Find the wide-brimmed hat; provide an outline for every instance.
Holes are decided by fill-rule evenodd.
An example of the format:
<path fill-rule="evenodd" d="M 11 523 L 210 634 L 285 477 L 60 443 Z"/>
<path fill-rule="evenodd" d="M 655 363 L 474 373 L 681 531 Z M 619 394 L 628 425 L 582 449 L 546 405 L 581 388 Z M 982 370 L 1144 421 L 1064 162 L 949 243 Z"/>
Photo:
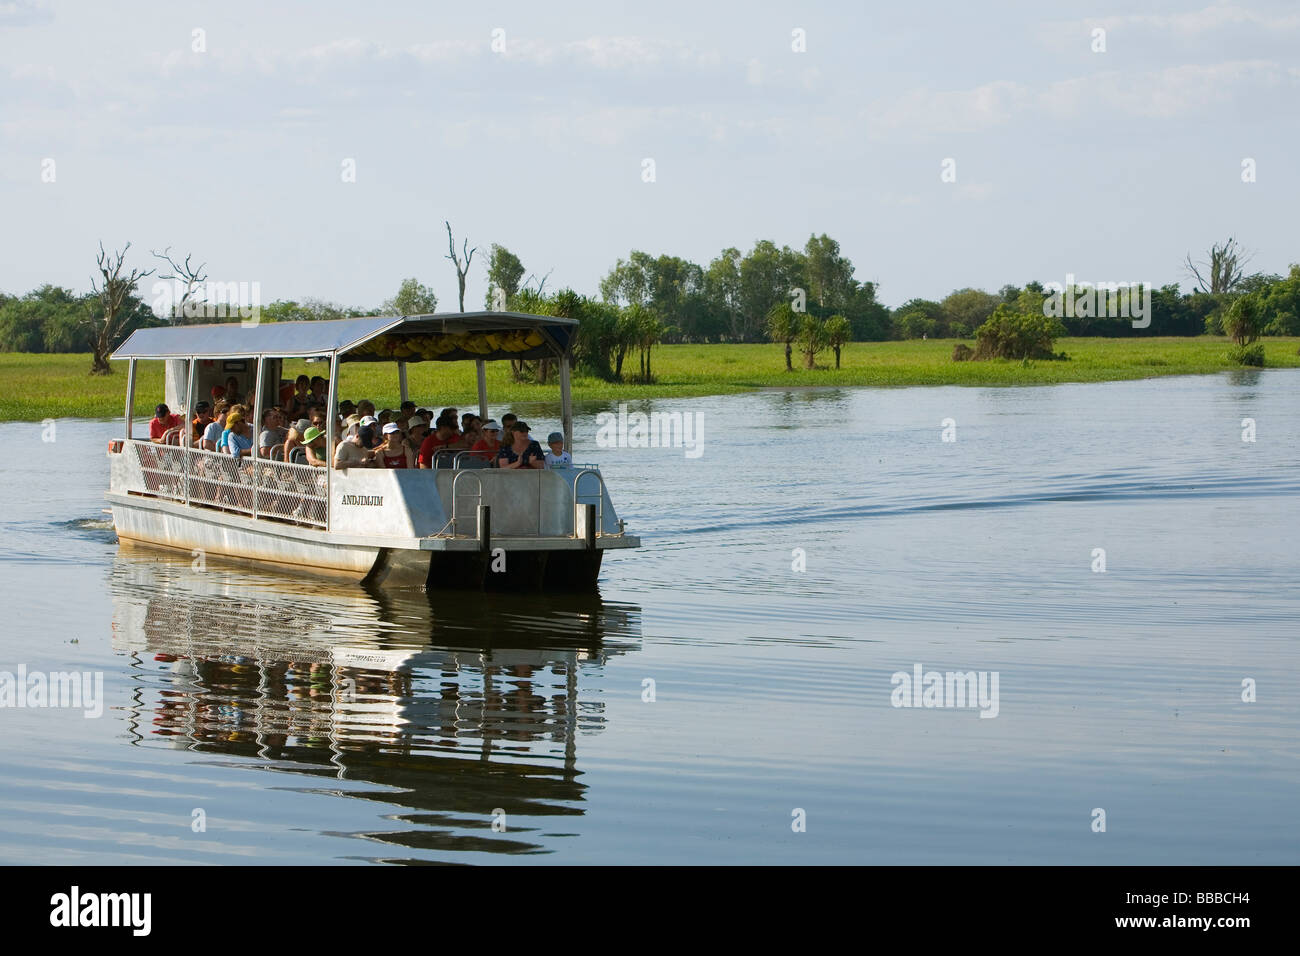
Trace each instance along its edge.
<path fill-rule="evenodd" d="M 305 443 L 309 443 L 313 442 L 324 434 L 322 430 L 316 426 L 312 426 L 307 428 L 303 435 L 303 439 Z"/>

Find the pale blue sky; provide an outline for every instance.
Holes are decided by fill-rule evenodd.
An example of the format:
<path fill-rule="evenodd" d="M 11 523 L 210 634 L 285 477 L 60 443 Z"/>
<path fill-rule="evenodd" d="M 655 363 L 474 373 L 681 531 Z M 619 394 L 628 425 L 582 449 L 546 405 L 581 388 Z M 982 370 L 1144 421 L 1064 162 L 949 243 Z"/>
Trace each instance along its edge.
<path fill-rule="evenodd" d="M 207 261 L 212 280 L 261 282 L 262 300 L 314 297 L 374 307 L 411 274 L 435 288 L 442 308 L 455 308 L 456 278 L 446 255 L 445 219 L 481 249 L 470 272 L 467 308 L 483 303 L 487 245 L 501 242 L 557 287 L 595 294 L 600 277 L 633 247 L 707 262 L 727 245 L 747 250 L 758 237 L 801 247 L 811 232 L 829 232 L 889 305 L 970 285 L 991 289 L 1028 280 L 1184 281 L 1181 258 L 1231 234 L 1257 253 L 1251 268 L 1282 273 L 1300 254 L 1295 238 L 1300 202 L 1300 4 L 1292 2 L 991 2 L 655 4 L 355 2 L 81 2 L 0 0 L 0 290 L 20 293 L 46 281 L 87 289 L 97 244 L 133 243 L 136 265 L 167 244 Z M 1257 161 L 1257 182 L 1241 182 L 1245 157 Z M 957 182 L 941 182 L 941 163 L 955 159 Z M 356 183 L 341 181 L 342 161 L 356 160 Z M 642 182 L 642 159 L 655 160 L 656 182 Z M 1092 52 L 1095 27 L 1106 29 L 1106 52 Z M 806 53 L 791 50 L 794 29 L 806 30 Z M 206 30 L 206 53 L 192 51 L 194 29 Z M 491 51 L 493 29 L 505 30 L 505 53 Z M 55 182 L 42 182 L 43 160 L 54 159 Z"/>

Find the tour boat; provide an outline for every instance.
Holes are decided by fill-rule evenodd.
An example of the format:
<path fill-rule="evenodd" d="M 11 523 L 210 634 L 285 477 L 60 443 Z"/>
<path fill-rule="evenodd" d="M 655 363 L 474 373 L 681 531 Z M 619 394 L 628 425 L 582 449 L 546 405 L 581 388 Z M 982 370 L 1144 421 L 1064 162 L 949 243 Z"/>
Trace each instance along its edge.
<path fill-rule="evenodd" d="M 128 362 L 124 438 L 109 442 L 110 488 L 106 494 L 119 540 L 220 558 L 263 563 L 303 573 L 345 578 L 386 587 L 479 587 L 495 585 L 529 589 L 595 590 L 604 551 L 640 547 L 616 514 L 598 465 L 586 464 L 551 469 L 496 469 L 470 453 L 439 453 L 434 469 L 317 467 L 260 457 L 238 457 L 193 446 L 189 425 L 196 402 L 231 376 L 258 384 L 249 403 L 256 455 L 263 408 L 281 401 L 283 361 L 306 360 L 328 381 L 327 412 L 337 411 L 341 399 L 339 370 L 359 361 L 395 363 L 401 400 L 408 400 L 407 365 L 423 361 L 475 361 L 480 415 L 487 421 L 486 361 L 552 359 L 558 370 L 565 451 L 572 451 L 573 432 L 570 375 L 576 320 L 505 312 L 478 312 L 275 323 L 232 323 L 137 329 L 111 357 Z M 137 362 L 165 361 L 165 403 L 186 422 L 169 444 L 133 437 Z M 326 414 L 326 443 L 331 461 L 338 434 L 335 414 Z M 444 404 L 434 396 L 419 396 L 429 406 Z"/>

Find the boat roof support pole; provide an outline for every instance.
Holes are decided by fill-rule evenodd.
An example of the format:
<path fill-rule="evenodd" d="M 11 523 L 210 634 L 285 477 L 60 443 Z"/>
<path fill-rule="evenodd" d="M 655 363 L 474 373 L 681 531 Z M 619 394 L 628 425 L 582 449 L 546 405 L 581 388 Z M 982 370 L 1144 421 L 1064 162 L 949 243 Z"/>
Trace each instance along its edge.
<path fill-rule="evenodd" d="M 265 388 L 264 375 L 264 359 L 259 355 L 254 361 L 254 380 L 255 384 L 253 408 L 253 420 L 249 423 L 252 434 L 251 464 L 252 470 L 252 516 L 255 520 L 258 516 L 258 490 L 260 469 L 259 465 L 263 401 Z"/>
<path fill-rule="evenodd" d="M 399 385 L 400 403 L 406 403 L 409 398 L 407 362 L 398 362 L 398 371 Z"/>
<path fill-rule="evenodd" d="M 488 419 L 488 410 L 486 376 L 486 362 L 480 358 L 476 363 L 477 385 L 479 409 L 479 415 L 485 423 Z"/>
<path fill-rule="evenodd" d="M 128 378 L 125 405 L 125 436 L 127 440 L 132 440 L 133 409 L 136 373 L 136 367 L 137 359 L 131 358 L 128 365 Z"/>
<path fill-rule="evenodd" d="M 559 363 L 559 370 L 562 413 L 562 425 L 566 450 L 572 454 L 573 442 L 573 427 L 570 380 L 570 370 L 569 353 L 566 351 L 560 354 Z"/>
<path fill-rule="evenodd" d="M 334 445 L 337 428 L 339 358 L 338 353 L 332 353 L 330 360 L 330 367 L 326 415 L 327 435 L 325 460 L 326 480 L 326 531 L 332 530 L 332 477 L 334 453 Z"/>
<path fill-rule="evenodd" d="M 196 391 L 197 357 L 190 357 L 187 361 L 188 371 L 185 396 L 186 406 L 186 421 L 182 436 L 182 445 L 186 447 L 192 446 L 192 422 L 196 414 L 195 408 L 196 402 L 195 389 Z M 188 480 L 186 486 L 188 490 Z"/>

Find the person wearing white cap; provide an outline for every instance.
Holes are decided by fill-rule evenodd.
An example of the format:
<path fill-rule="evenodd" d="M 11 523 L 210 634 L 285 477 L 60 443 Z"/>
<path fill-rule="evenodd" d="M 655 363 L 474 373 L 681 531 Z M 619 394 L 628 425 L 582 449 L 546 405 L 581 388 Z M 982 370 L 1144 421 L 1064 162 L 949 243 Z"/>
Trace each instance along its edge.
<path fill-rule="evenodd" d="M 500 447 L 500 441 L 501 427 L 497 421 L 489 420 L 481 425 L 482 438 L 473 445 L 471 451 L 477 453 L 473 457 L 489 461 L 494 468 L 496 456 Z"/>
<path fill-rule="evenodd" d="M 418 415 L 409 419 L 406 423 L 406 445 L 412 449 L 413 454 L 419 449 L 428 432 L 428 420 Z"/>
<path fill-rule="evenodd" d="M 406 442 L 400 427 L 394 422 L 383 425 L 383 441 L 375 450 L 377 463 L 383 468 L 415 468 L 415 457 L 413 451 Z"/>

